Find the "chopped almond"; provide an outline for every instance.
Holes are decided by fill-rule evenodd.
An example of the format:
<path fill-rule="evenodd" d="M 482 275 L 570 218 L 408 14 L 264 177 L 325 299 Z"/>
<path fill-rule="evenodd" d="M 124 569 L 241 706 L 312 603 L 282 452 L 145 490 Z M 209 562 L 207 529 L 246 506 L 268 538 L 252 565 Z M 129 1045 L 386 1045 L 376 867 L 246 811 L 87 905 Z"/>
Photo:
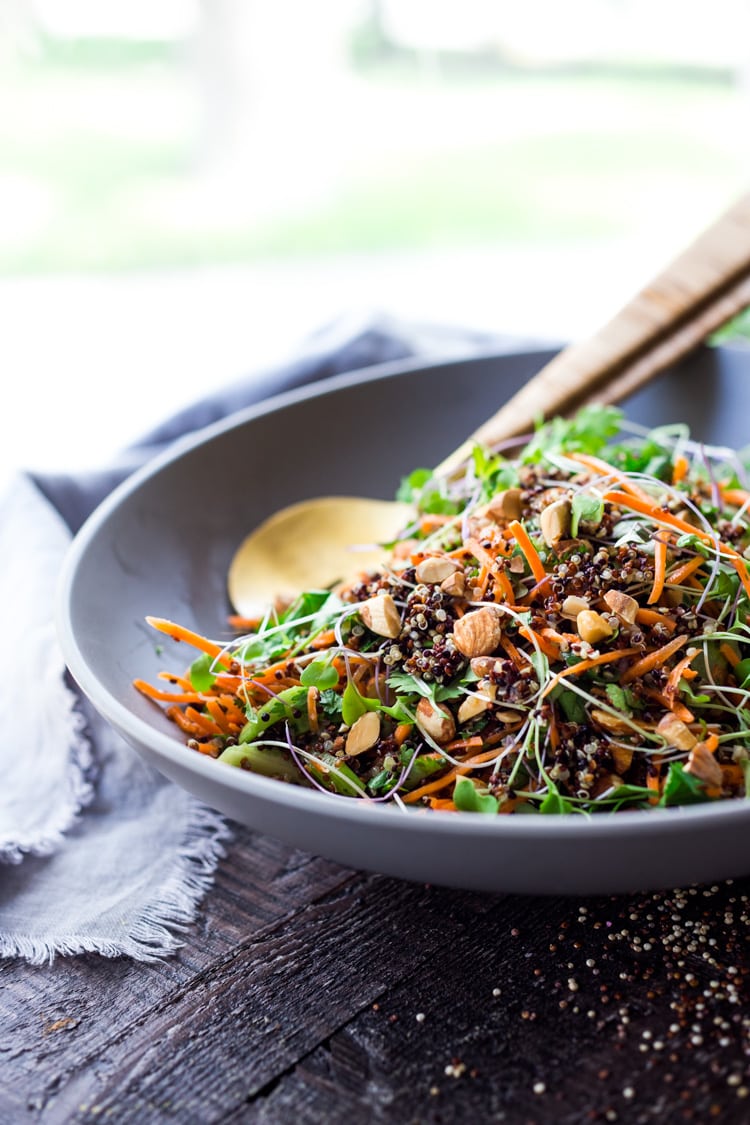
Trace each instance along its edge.
<path fill-rule="evenodd" d="M 630 624 L 635 623 L 639 605 L 636 599 L 619 591 L 613 589 L 608 591 L 604 596 L 604 600 L 613 613 L 624 621 Z"/>
<path fill-rule="evenodd" d="M 584 598 L 572 595 L 565 598 L 561 606 L 561 615 L 567 619 L 576 620 L 579 614 L 590 609 L 589 602 Z"/>
<path fill-rule="evenodd" d="M 456 647 L 463 655 L 469 658 L 492 654 L 499 645 L 502 634 L 502 626 L 497 612 L 488 606 L 466 614 L 455 622 L 453 634 Z"/>
<path fill-rule="evenodd" d="M 464 700 L 458 710 L 458 718 L 459 724 L 466 723 L 491 707 L 496 695 L 496 686 L 487 680 L 482 680 L 477 685 L 477 694 L 468 695 Z"/>
<path fill-rule="evenodd" d="M 380 735 L 381 722 L 379 713 L 375 711 L 367 711 L 354 722 L 346 738 L 345 749 L 347 756 L 355 756 L 362 753 L 371 748 L 377 743 Z"/>
<path fill-rule="evenodd" d="M 419 728 L 437 743 L 444 743 L 454 737 L 456 729 L 455 722 L 451 713 L 447 706 L 443 704 L 433 704 L 430 699 L 422 698 L 419 703 L 416 710 L 416 721 Z"/>
<path fill-rule="evenodd" d="M 696 745 L 698 740 L 686 724 L 671 713 L 666 713 L 657 725 L 656 731 L 663 735 L 669 745 L 681 750 L 690 750 Z"/>
<path fill-rule="evenodd" d="M 571 523 L 571 502 L 567 499 L 560 499 L 550 504 L 542 510 L 539 519 L 542 535 L 547 545 L 553 547 L 562 540 L 570 533 Z"/>
<path fill-rule="evenodd" d="M 698 742 L 691 751 L 684 770 L 711 787 L 722 787 L 723 777 L 720 766 L 711 752 L 703 742 Z"/>
<path fill-rule="evenodd" d="M 582 640 L 593 645 L 612 636 L 613 630 L 608 621 L 601 615 L 595 611 L 585 610 L 578 614 L 576 621 L 577 631 Z"/>
<path fill-rule="evenodd" d="M 359 615 L 364 624 L 373 632 L 380 636 L 392 639 L 398 637 L 401 631 L 401 621 L 399 612 L 393 599 L 388 593 L 368 599 L 359 605 Z"/>
<path fill-rule="evenodd" d="M 619 718 L 607 711 L 597 708 L 592 708 L 590 715 L 592 720 L 596 725 L 613 734 L 628 734 L 632 733 L 632 727 L 625 721 Z"/>
<path fill-rule="evenodd" d="M 458 572 L 461 568 L 459 563 L 445 555 L 440 557 L 428 557 L 418 564 L 415 571 L 417 582 L 431 584 L 439 584 Z"/>
<path fill-rule="evenodd" d="M 499 523 L 507 522 L 520 519 L 522 514 L 521 499 L 521 490 L 517 488 L 511 488 L 496 494 L 483 509 L 483 514 Z"/>

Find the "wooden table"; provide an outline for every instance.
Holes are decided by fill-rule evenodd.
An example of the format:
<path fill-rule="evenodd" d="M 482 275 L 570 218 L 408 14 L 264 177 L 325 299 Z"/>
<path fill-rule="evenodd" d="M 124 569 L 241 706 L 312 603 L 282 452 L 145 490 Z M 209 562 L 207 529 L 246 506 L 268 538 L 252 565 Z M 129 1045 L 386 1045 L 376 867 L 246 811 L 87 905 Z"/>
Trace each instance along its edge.
<path fill-rule="evenodd" d="M 200 915 L 178 956 L 155 966 L 83 955 L 36 969 L 19 962 L 0 962 L 0 1122 L 23 1122 L 217 1122 L 318 1123 L 581 1122 L 750 1121 L 748 950 L 750 882 L 612 899 L 566 900 L 485 895 L 417 885 L 349 870 L 238 828 Z"/>

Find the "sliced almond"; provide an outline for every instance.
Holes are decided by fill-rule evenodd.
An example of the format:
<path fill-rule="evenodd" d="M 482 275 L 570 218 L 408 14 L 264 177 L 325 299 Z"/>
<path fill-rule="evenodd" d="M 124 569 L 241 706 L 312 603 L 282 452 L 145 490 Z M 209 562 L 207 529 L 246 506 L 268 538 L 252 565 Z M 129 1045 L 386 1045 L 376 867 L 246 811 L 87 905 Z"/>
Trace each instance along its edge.
<path fill-rule="evenodd" d="M 577 615 L 576 622 L 577 631 L 582 640 L 594 646 L 599 642 L 612 636 L 613 630 L 608 621 L 601 615 L 595 611 L 589 610 L 584 610 Z"/>
<path fill-rule="evenodd" d="M 419 701 L 416 711 L 416 721 L 419 728 L 437 743 L 444 743 L 454 737 L 456 729 L 455 722 L 449 709 L 443 704 L 433 705 L 431 700 L 424 698 Z"/>
<path fill-rule="evenodd" d="M 450 595 L 456 597 L 463 597 L 466 591 L 466 581 L 464 571 L 457 571 L 441 582 L 441 590 Z"/>
<path fill-rule="evenodd" d="M 542 510 L 539 519 L 541 532 L 546 544 L 552 547 L 569 535 L 571 526 L 571 502 L 567 499 L 560 499 L 550 504 Z"/>
<path fill-rule="evenodd" d="M 517 488 L 511 488 L 497 494 L 492 499 L 484 508 L 484 514 L 497 522 L 501 523 L 520 519 L 522 514 L 521 497 L 521 490 Z"/>
<path fill-rule="evenodd" d="M 572 595 L 565 598 L 561 606 L 561 613 L 563 617 L 572 620 L 576 620 L 579 614 L 590 609 L 589 602 L 584 598 Z"/>
<path fill-rule="evenodd" d="M 699 742 L 692 748 L 684 771 L 690 774 L 712 787 L 721 787 L 723 780 L 721 768 L 712 753 L 706 746 L 704 742 Z"/>
<path fill-rule="evenodd" d="M 458 711 L 458 717 L 459 725 L 468 722 L 491 707 L 496 695 L 496 685 L 484 680 L 477 683 L 477 694 L 468 695 L 461 704 Z"/>
<path fill-rule="evenodd" d="M 508 566 L 510 571 L 515 574 L 525 574 L 525 563 L 522 555 L 518 554 L 519 555 L 513 555 L 510 560 Z"/>
<path fill-rule="evenodd" d="M 498 646 L 502 635 L 502 628 L 499 616 L 496 611 L 488 607 L 484 607 L 466 614 L 455 622 L 453 632 L 454 641 L 457 649 L 468 658 L 492 654 Z"/>
<path fill-rule="evenodd" d="M 592 721 L 599 727 L 613 734 L 627 734 L 632 733 L 632 727 L 625 721 L 605 710 L 598 708 L 592 708 L 590 715 Z"/>
<path fill-rule="evenodd" d="M 637 601 L 632 597 L 619 591 L 613 589 L 608 591 L 604 596 L 604 600 L 613 613 L 624 621 L 630 624 L 635 623 L 639 605 Z"/>
<path fill-rule="evenodd" d="M 364 624 L 373 632 L 386 638 L 395 639 L 401 633 L 401 621 L 399 612 L 391 595 L 385 594 L 368 599 L 359 605 L 359 615 Z"/>
<path fill-rule="evenodd" d="M 671 713 L 666 713 L 657 725 L 656 731 L 664 737 L 669 745 L 681 750 L 691 750 L 699 741 L 686 724 Z"/>
<path fill-rule="evenodd" d="M 431 584 L 439 584 L 460 570 L 460 564 L 454 560 L 444 556 L 438 557 L 428 557 L 418 564 L 415 571 L 417 582 Z"/>
<path fill-rule="evenodd" d="M 378 741 L 380 734 L 381 722 L 379 713 L 375 711 L 367 711 L 354 722 L 346 738 L 345 749 L 347 756 L 356 756 L 372 748 Z"/>

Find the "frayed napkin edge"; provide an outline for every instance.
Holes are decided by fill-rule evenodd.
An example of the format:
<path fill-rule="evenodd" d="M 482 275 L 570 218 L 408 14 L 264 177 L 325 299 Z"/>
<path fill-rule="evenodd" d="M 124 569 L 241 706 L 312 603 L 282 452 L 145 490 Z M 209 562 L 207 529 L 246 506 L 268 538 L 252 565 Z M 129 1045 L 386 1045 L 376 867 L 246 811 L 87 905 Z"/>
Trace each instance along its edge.
<path fill-rule="evenodd" d="M 65 800 L 55 812 L 43 835 L 25 839 L 19 836 L 0 838 L 0 864 L 19 864 L 27 854 L 42 857 L 51 855 L 64 845 L 66 835 L 76 823 L 84 810 L 92 801 L 95 791 L 92 774 L 94 763 L 93 749 L 89 738 L 83 733 L 86 727 L 85 719 L 78 709 L 76 695 L 64 685 L 62 671 L 60 677 L 60 703 L 64 706 L 69 727 L 70 742 L 69 751 L 69 767 L 66 779 L 69 789 Z"/>
<path fill-rule="evenodd" d="M 0 937 L 0 959 L 21 958 L 36 966 L 51 965 L 57 956 L 71 956 L 87 953 L 94 953 L 107 958 L 126 957 L 143 962 L 159 962 L 175 954 L 184 943 L 178 935 L 183 932 L 195 921 L 202 899 L 211 887 L 219 860 L 226 854 L 224 844 L 232 835 L 232 831 L 220 814 L 191 798 L 186 833 L 169 873 L 153 899 L 147 903 L 125 938 L 119 942 L 109 942 L 91 935 L 73 934 L 51 935 L 44 940 L 23 935 L 5 934 Z"/>

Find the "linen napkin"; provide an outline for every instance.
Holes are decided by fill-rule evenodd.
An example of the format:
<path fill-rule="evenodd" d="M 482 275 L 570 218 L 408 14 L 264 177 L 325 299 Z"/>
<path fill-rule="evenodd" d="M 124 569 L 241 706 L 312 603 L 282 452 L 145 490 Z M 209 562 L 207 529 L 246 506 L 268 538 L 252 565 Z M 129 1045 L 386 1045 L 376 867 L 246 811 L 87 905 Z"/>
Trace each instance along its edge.
<path fill-rule="evenodd" d="M 0 548 L 6 568 L 5 633 L 0 660 L 0 698 L 5 725 L 0 757 L 0 955 L 42 964 L 58 955 L 90 952 L 153 961 L 174 953 L 212 880 L 230 830 L 221 817 L 148 767 L 83 700 L 66 674 L 53 629 L 55 583 L 72 534 L 113 486 L 169 442 L 274 393 L 379 362 L 417 356 L 443 358 L 508 347 L 510 341 L 455 329 L 401 324 L 387 318 L 353 321 L 349 318 L 321 331 L 289 362 L 236 383 L 192 405 L 165 422 L 99 472 L 75 476 L 17 476 L 0 499 Z"/>

